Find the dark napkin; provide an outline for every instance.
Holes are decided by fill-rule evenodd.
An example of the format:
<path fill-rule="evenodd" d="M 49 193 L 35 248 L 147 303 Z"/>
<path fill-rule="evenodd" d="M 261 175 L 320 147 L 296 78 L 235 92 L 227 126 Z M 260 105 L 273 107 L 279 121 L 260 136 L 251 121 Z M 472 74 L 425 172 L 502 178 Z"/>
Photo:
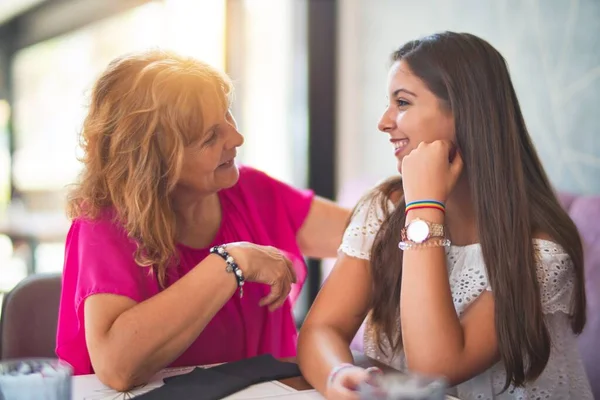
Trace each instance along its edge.
<path fill-rule="evenodd" d="M 270 355 L 263 355 L 221 365 L 211 368 L 196 368 L 189 373 L 164 379 L 165 385 L 135 398 L 146 400 L 157 400 L 179 398 L 190 398 L 205 400 L 217 400 L 239 391 L 251 385 L 263 382 L 288 378 L 302 375 L 296 363 L 278 361 Z"/>
<path fill-rule="evenodd" d="M 230 375 L 251 379 L 253 384 L 263 382 L 288 378 L 302 375 L 296 363 L 279 361 L 269 354 L 263 355 L 230 363 L 223 364 L 211 369 Z"/>
<path fill-rule="evenodd" d="M 146 393 L 136 397 L 136 399 L 150 400 L 183 399 L 217 400 L 244 389 L 252 384 L 249 379 L 226 375 L 209 369 L 202 369 L 198 368 L 191 372 L 202 372 L 194 374 L 192 378 L 190 373 L 178 377 L 181 378 L 174 381 L 168 381 L 165 378 L 165 385 Z"/>

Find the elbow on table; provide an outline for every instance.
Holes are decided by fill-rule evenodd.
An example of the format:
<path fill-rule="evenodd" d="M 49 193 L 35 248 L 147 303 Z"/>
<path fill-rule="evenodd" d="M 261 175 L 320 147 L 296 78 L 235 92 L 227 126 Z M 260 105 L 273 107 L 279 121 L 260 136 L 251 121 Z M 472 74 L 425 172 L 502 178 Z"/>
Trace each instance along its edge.
<path fill-rule="evenodd" d="M 130 368 L 122 366 L 119 366 L 119 363 L 105 362 L 98 366 L 98 369 L 94 368 L 95 373 L 100 381 L 107 386 L 119 392 L 125 392 L 133 388 L 142 382 Z"/>

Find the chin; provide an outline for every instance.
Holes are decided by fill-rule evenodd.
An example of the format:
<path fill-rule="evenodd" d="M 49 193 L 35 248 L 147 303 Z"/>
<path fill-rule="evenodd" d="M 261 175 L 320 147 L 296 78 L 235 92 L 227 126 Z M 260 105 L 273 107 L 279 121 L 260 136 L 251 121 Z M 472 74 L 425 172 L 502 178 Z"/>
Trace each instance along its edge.
<path fill-rule="evenodd" d="M 233 164 L 232 166 L 227 168 L 223 170 L 218 170 L 216 176 L 217 174 L 217 181 L 221 189 L 225 189 L 229 188 L 233 186 L 238 182 L 239 178 L 239 170 L 237 165 Z"/>

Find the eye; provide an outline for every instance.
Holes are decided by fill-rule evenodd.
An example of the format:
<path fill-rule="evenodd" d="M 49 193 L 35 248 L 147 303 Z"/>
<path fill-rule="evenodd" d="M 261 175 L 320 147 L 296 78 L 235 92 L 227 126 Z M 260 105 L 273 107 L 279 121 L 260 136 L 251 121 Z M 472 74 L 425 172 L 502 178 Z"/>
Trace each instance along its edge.
<path fill-rule="evenodd" d="M 396 99 L 396 103 L 398 107 L 405 107 L 411 104 L 407 101 L 401 98 L 397 98 L 399 99 Z"/>
<path fill-rule="evenodd" d="M 204 141 L 202 145 L 203 147 L 208 146 L 209 146 L 214 143 L 217 139 L 218 135 L 218 128 L 213 128 L 208 134 L 208 138 Z"/>

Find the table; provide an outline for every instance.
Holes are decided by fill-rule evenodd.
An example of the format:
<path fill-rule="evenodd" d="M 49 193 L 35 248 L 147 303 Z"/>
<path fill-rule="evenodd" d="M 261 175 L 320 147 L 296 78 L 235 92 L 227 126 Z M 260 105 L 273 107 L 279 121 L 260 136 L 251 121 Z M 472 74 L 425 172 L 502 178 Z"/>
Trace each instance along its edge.
<path fill-rule="evenodd" d="M 196 367 L 182 367 L 163 370 L 158 374 L 147 384 L 128 392 L 120 393 L 108 388 L 100 382 L 95 375 L 82 375 L 73 377 L 73 400 L 123 400 L 130 399 L 163 385 L 162 379 L 171 376 L 187 373 Z M 262 398 L 292 400 L 318 400 L 323 399 L 303 377 L 295 377 L 254 385 L 225 399 L 227 400 L 241 400 Z M 353 353 L 355 364 L 364 367 L 376 366 L 385 371 L 394 371 L 394 369 L 360 353 Z M 294 362 L 296 360 L 288 358 L 281 361 Z M 448 395 L 446 400 L 457 399 Z"/>
<path fill-rule="evenodd" d="M 128 392 L 120 394 L 102 384 L 95 375 L 83 375 L 73 377 L 73 400 L 122 400 L 129 399 L 158 387 L 162 386 L 164 378 L 189 372 L 196 367 L 182 367 L 180 368 L 172 368 L 164 370 L 151 379 L 149 383 Z M 280 397 L 295 400 L 290 397 L 294 392 L 307 394 L 304 398 L 319 399 L 323 399 L 303 377 L 294 377 L 271 383 L 256 385 L 243 391 L 249 396 L 244 398 L 257 397 L 254 395 L 272 391 L 276 397 L 270 397 L 274 399 L 278 397 L 277 394 L 287 394 Z M 385 370 L 391 370 L 391 368 L 382 364 L 359 353 L 353 353 L 356 364 L 364 367 L 377 366 Z M 238 394 L 230 396 L 229 399 L 233 400 L 238 399 L 243 399 L 244 393 L 240 392 Z M 294 358 L 288 358 L 281 361 L 296 362 Z"/>
<path fill-rule="evenodd" d="M 181 368 L 171 368 L 162 371 L 153 378 L 146 384 L 127 392 L 121 393 L 115 391 L 102 384 L 95 375 L 82 375 L 73 377 L 72 383 L 73 391 L 72 400 L 128 400 L 159 387 L 163 385 L 163 378 L 190 372 L 196 367 L 183 367 Z M 295 377 L 282 380 L 263 383 L 252 386 L 225 398 L 228 400 L 244 400 L 264 398 L 294 400 L 319 400 L 324 399 L 301 377 Z"/>

